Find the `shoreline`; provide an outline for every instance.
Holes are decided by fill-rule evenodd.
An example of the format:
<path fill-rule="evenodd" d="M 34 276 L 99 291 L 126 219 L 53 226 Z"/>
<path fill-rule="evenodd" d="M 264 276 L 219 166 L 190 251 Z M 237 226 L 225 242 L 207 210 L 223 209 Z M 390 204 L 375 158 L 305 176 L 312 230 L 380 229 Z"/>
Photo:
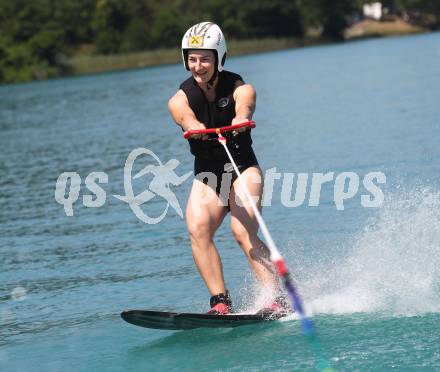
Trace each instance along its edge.
<path fill-rule="evenodd" d="M 366 19 L 358 22 L 346 29 L 344 33 L 345 41 L 357 40 L 360 39 L 380 37 L 387 37 L 409 35 L 413 34 L 429 32 L 429 30 L 422 27 L 413 25 L 400 18 L 394 18 L 396 19 L 385 21 L 377 21 Z"/>
<path fill-rule="evenodd" d="M 65 67 L 69 73 L 63 75 L 63 77 L 88 75 L 92 74 L 109 72 L 121 70 L 136 69 L 148 67 L 155 67 L 163 65 L 180 63 L 182 58 L 180 48 L 174 48 L 170 49 L 161 49 L 155 50 L 113 55 L 85 55 L 75 56 L 67 60 Z M 291 38 L 273 38 L 238 40 L 231 40 L 229 43 L 228 57 L 240 56 L 302 47 L 306 46 L 324 44 L 329 42 L 324 39 L 312 37 L 307 37 L 303 39 Z"/>
<path fill-rule="evenodd" d="M 94 55 L 92 51 L 77 55 L 68 59 L 65 64 L 65 73 L 58 77 L 78 76 L 149 67 L 180 63 L 181 57 L 180 48 L 171 48 L 112 55 Z M 317 45 L 339 43 L 320 36 L 317 31 L 309 31 L 303 39 L 293 38 L 272 38 L 241 40 L 230 40 L 229 45 L 229 57 L 261 53 Z M 345 29 L 343 42 L 361 40 L 371 38 L 399 36 L 430 32 L 427 29 L 413 25 L 397 17 L 397 19 L 386 21 L 362 20 Z"/>

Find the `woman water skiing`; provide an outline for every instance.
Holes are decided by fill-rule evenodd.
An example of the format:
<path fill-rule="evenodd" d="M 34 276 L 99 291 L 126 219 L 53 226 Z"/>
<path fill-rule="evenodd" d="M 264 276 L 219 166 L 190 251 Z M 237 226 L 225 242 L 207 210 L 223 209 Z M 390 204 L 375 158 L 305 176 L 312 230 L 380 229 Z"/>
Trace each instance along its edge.
<path fill-rule="evenodd" d="M 209 314 L 227 314 L 231 312 L 232 305 L 229 293 L 225 285 L 221 260 L 213 240 L 215 233 L 230 210 L 231 216 L 231 228 L 235 238 L 244 252 L 254 272 L 263 285 L 271 289 L 275 294 L 279 294 L 279 288 L 267 248 L 257 235 L 258 225 L 251 207 L 246 204 L 243 190 L 235 175 L 224 150 L 217 140 L 193 135 L 189 140 L 191 152 L 195 157 L 194 168 L 195 177 L 186 210 L 186 218 L 195 263 L 211 295 Z M 185 34 L 182 41 L 182 57 L 185 68 L 191 72 L 191 77 L 184 81 L 177 92 L 169 101 L 169 109 L 174 120 L 185 131 L 220 127 L 239 124 L 251 120 L 255 109 L 256 93 L 252 85 L 244 83 L 240 75 L 223 70 L 227 49 L 223 33 L 215 23 L 203 22 L 192 26 Z M 253 150 L 250 130 L 236 132 L 228 138 L 228 147 L 243 177 L 246 187 L 260 206 L 263 187 L 261 170 Z M 268 308 L 274 311 L 279 311 L 285 308 L 285 302 L 278 296 Z"/>

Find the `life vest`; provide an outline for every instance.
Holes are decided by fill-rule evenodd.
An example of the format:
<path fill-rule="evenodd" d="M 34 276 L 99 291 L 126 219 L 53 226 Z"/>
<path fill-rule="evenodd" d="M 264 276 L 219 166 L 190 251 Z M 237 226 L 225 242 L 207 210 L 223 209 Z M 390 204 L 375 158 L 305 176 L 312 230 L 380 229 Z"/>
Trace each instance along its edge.
<path fill-rule="evenodd" d="M 232 120 L 235 116 L 235 103 L 233 95 L 237 81 L 244 81 L 240 75 L 227 71 L 218 72 L 218 82 L 216 88 L 216 93 L 214 102 L 209 102 L 193 77 L 188 78 L 180 85 L 180 89 L 186 94 L 190 107 L 193 111 L 198 121 L 202 123 L 208 128 L 214 128 L 232 125 Z M 217 135 L 213 135 L 207 140 L 203 140 L 190 138 L 189 141 L 191 153 L 197 158 L 218 162 L 224 161 L 228 160 L 227 155 L 222 146 L 216 139 Z M 243 155 L 251 149 L 252 140 L 249 129 L 234 136 L 230 133 L 223 134 L 227 139 L 227 145 L 233 157 L 237 157 Z"/>

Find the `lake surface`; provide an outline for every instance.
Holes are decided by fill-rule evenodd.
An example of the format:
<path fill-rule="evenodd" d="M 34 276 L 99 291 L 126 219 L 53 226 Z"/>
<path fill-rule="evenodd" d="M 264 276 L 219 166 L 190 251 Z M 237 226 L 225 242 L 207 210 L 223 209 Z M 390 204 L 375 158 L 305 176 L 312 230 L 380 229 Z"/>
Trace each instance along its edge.
<path fill-rule="evenodd" d="M 113 196 L 124 195 L 124 165 L 132 149 L 147 148 L 164 163 L 173 158 L 181 162 L 175 170 L 178 177 L 192 171 L 193 160 L 181 132 L 168 115 L 166 102 L 188 74 L 181 65 L 0 87 L 0 371 L 248 371 L 313 370 L 319 362 L 296 320 L 230 330 L 156 331 L 134 327 L 120 320 L 119 313 L 128 308 L 205 312 L 210 298 L 194 266 L 184 221 L 171 206 L 162 222 L 150 225 L 139 220 L 128 204 Z M 335 370 L 439 370 L 440 362 L 440 33 L 296 49 L 228 59 L 226 69 L 239 73 L 258 91 L 257 128 L 253 130 L 254 147 L 264 172 L 275 167 L 281 178 L 275 181 L 270 205 L 264 209 L 264 218 L 295 279 L 307 309 L 316 323 L 323 353 Z M 231 235 L 227 219 L 216 236 L 228 286 L 239 309 L 251 309 L 259 299 L 257 287 L 243 255 Z M 55 199 L 56 182 L 62 172 L 76 172 L 81 178 L 80 192 L 70 217 Z M 299 207 L 286 206 L 281 184 L 292 174 L 308 174 L 307 194 Z M 83 195 L 93 195 L 84 182 L 91 172 L 106 172 L 109 182 L 100 184 L 106 196 L 104 205 L 94 208 L 84 206 Z M 364 208 L 362 195 L 372 198 L 363 181 L 373 171 L 386 176 L 386 184 L 376 184 L 384 198 L 379 207 Z M 333 195 L 348 171 L 354 188 L 357 178 L 360 186 L 338 208 Z M 317 207 L 310 200 L 312 174 L 333 172 L 333 180 L 323 185 Z M 145 216 L 158 217 L 168 204 L 157 196 L 141 207 Z M 178 186 L 170 186 L 184 211 L 192 177 Z M 132 180 L 135 194 L 147 189 L 151 178 Z M 150 155 L 137 158 L 134 171 L 155 162 Z"/>

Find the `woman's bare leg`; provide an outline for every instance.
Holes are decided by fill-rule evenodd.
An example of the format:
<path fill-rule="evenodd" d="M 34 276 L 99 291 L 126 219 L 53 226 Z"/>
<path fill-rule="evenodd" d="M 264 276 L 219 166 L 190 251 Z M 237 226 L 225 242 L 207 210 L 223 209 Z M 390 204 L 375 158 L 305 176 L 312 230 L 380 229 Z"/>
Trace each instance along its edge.
<path fill-rule="evenodd" d="M 257 234 L 259 226 L 252 208 L 249 203 L 243 190 L 239 178 L 233 184 L 229 201 L 231 212 L 231 226 L 234 236 L 246 255 L 251 266 L 257 277 L 264 285 L 273 289 L 278 289 L 278 284 L 273 265 L 270 260 L 270 253 L 267 247 L 259 238 Z M 263 185 L 261 171 L 258 167 L 250 167 L 243 172 L 242 176 L 245 181 L 246 186 L 252 196 L 258 197 L 257 206 L 261 211 L 261 201 L 263 189 Z"/>
<path fill-rule="evenodd" d="M 213 240 L 214 235 L 221 224 L 227 212 L 227 208 L 219 203 L 219 197 L 211 187 L 196 179 L 195 178 L 188 201 L 186 212 L 186 221 L 191 240 L 193 257 L 197 267 L 211 295 L 216 295 L 226 291 L 221 260 Z"/>

